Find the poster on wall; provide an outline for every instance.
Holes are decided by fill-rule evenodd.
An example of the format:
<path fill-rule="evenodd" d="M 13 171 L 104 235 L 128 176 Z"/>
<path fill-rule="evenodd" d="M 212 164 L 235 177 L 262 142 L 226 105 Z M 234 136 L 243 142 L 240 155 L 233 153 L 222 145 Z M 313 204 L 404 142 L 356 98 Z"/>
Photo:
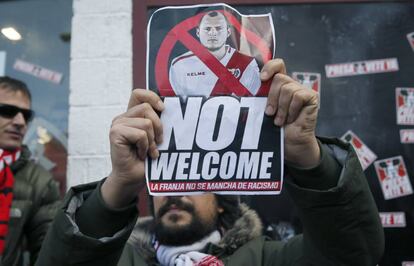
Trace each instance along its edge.
<path fill-rule="evenodd" d="M 382 188 L 384 199 L 387 200 L 401 197 L 413 194 L 413 191 L 409 176 L 402 156 L 396 156 L 390 158 L 379 160 L 374 163 L 376 172 Z"/>
<path fill-rule="evenodd" d="M 385 58 L 387 59 L 382 59 L 368 60 L 352 62 L 343 63 L 329 64 L 325 65 L 326 77 L 329 78 L 333 78 L 351 76 L 372 74 L 392 72 L 399 71 L 399 67 L 397 58 Z"/>
<path fill-rule="evenodd" d="M 402 228 L 406 227 L 406 220 L 405 213 L 403 212 L 381 212 L 379 213 L 382 225 L 385 228 Z"/>
<path fill-rule="evenodd" d="M 274 57 L 275 39 L 271 14 L 255 15 L 244 15 L 226 4 L 214 4 L 177 7 L 166 7 L 159 9 L 152 14 L 148 26 L 147 86 L 163 97 L 165 108 L 160 117 L 163 125 L 164 138 L 163 143 L 159 145 L 160 157 L 155 159 L 148 158 L 146 162 L 147 185 L 151 195 L 175 195 L 185 193 L 213 192 L 227 194 L 279 194 L 282 188 L 283 164 L 283 129 L 274 126 L 272 118 L 264 115 L 269 87 L 269 83 L 261 83 L 259 73 L 263 64 Z"/>
<path fill-rule="evenodd" d="M 351 144 L 356 152 L 361 165 L 362 169 L 365 170 L 377 159 L 377 155 L 351 130 L 349 130 L 340 138 L 343 140 Z"/>
<path fill-rule="evenodd" d="M 396 98 L 397 120 L 397 124 L 402 125 L 414 125 L 414 88 L 396 88 Z"/>
<path fill-rule="evenodd" d="M 16 59 L 15 64 L 14 62 L 13 68 L 18 71 L 31 75 L 37 78 L 51 82 L 56 84 L 60 84 L 62 80 L 63 76 L 63 74 L 59 72 L 50 69 L 37 65 L 31 63 L 20 59 Z"/>
<path fill-rule="evenodd" d="M 4 51 L 0 51 L 0 76 L 5 76 L 6 60 L 6 52 Z"/>

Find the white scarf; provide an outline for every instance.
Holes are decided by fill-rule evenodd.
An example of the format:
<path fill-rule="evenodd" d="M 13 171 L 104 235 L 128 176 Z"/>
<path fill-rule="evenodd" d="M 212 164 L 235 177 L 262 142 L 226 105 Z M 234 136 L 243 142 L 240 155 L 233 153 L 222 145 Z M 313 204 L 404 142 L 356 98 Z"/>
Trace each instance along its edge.
<path fill-rule="evenodd" d="M 166 266 L 196 266 L 209 265 L 220 266 L 225 265 L 215 257 L 211 255 L 199 252 L 201 250 L 202 250 L 210 243 L 216 244 L 220 241 L 221 237 L 220 233 L 216 230 L 209 235 L 199 241 L 192 244 L 188 246 L 174 246 L 158 245 L 158 243 L 155 244 L 156 256 L 161 265 Z"/>

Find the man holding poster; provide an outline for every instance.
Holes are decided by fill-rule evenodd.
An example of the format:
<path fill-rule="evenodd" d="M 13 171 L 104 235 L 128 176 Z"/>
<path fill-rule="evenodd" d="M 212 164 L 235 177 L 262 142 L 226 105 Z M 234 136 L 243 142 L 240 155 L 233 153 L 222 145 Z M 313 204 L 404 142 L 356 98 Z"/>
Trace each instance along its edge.
<path fill-rule="evenodd" d="M 58 214 L 42 248 L 37 265 L 45 266 L 86 265 L 90 266 L 111 265 L 127 266 L 140 265 L 175 265 L 179 266 L 204 265 L 236 265 L 240 266 L 275 265 L 376 265 L 382 254 L 384 246 L 383 232 L 376 207 L 356 155 L 349 145 L 334 139 L 316 138 L 315 131 L 318 108 L 318 98 L 315 92 L 307 89 L 286 75 L 286 69 L 282 60 L 276 59 L 267 63 L 261 73 L 262 81 L 273 80 L 266 106 L 266 115 L 272 118 L 276 126 L 285 126 L 285 156 L 288 175 L 286 185 L 299 210 L 304 227 L 304 234 L 295 237 L 286 242 L 273 241 L 261 235 L 261 223 L 254 211 L 239 203 L 235 197 L 211 194 L 176 196 L 155 196 L 153 202 L 154 218 L 147 218 L 136 223 L 138 214 L 136 209 L 137 191 L 145 187 L 145 160 L 148 156 L 154 159 L 160 155 L 156 146 L 163 142 L 163 127 L 157 112 L 163 112 L 164 105 L 159 96 L 150 91 L 137 89 L 132 92 L 127 111 L 114 119 L 110 133 L 112 172 L 106 179 L 98 183 L 79 186 L 70 191 L 62 208 Z"/>

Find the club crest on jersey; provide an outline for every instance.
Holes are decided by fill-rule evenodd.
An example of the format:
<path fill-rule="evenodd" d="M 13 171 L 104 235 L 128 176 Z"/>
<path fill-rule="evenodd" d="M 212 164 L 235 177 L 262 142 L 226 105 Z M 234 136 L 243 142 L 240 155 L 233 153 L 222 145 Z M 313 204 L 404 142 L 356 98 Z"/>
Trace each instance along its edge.
<path fill-rule="evenodd" d="M 236 69 L 228 69 L 232 74 L 235 78 L 239 78 L 241 75 L 241 70 L 238 68 L 234 68 Z"/>

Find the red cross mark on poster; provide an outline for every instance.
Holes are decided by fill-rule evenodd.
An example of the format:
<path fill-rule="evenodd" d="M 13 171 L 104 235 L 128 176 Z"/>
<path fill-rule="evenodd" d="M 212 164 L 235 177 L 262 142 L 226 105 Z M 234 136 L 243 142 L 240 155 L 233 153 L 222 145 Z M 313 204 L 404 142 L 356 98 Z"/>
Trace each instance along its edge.
<path fill-rule="evenodd" d="M 155 68 L 155 78 L 157 87 L 161 96 L 176 96 L 169 81 L 169 66 L 168 61 L 171 55 L 172 50 L 177 42 L 182 43 L 185 47 L 196 55 L 218 78 L 218 82 L 236 95 L 252 95 L 229 70 L 217 59 L 196 39 L 188 32 L 197 27 L 201 18 L 205 13 L 200 13 L 181 22 L 172 28 L 167 34 L 161 45 L 156 57 Z M 229 12 L 225 11 L 217 11 L 223 13 L 231 24 L 246 40 L 257 48 L 265 64 L 268 61 L 272 58 L 272 53 L 266 42 L 259 36 L 255 33 L 243 27 L 235 16 Z M 268 86 L 262 86 L 257 95 L 267 95 Z"/>

